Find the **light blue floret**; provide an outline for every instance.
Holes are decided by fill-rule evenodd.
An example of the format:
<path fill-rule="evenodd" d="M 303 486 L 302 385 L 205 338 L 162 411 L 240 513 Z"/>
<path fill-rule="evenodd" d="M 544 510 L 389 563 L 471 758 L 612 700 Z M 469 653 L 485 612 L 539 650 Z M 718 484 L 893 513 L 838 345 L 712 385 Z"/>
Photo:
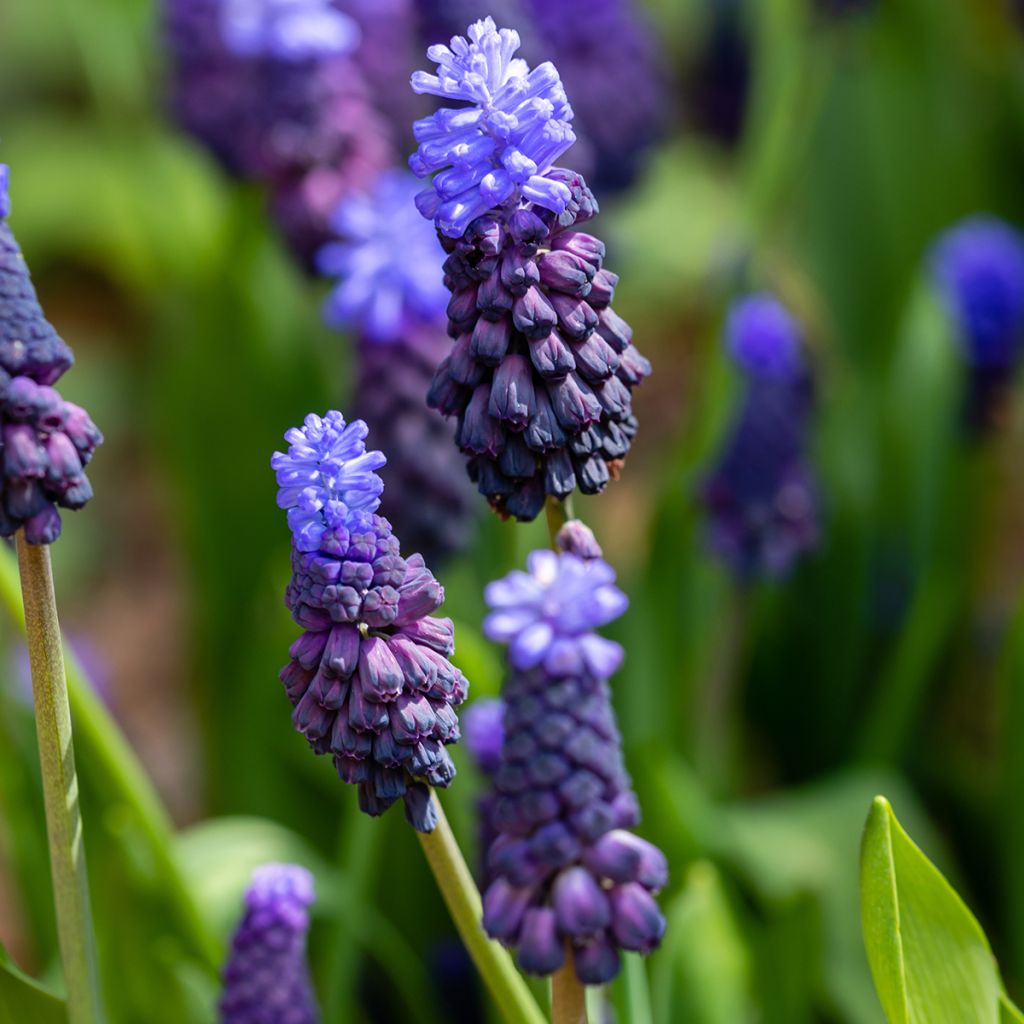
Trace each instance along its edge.
<path fill-rule="evenodd" d="M 514 56 L 521 42 L 515 30 L 497 29 L 490 17 L 471 25 L 467 37 L 455 36 L 449 46 L 438 45 L 428 48 L 428 57 L 438 64 L 437 75 L 418 70 L 410 78 L 413 90 L 470 105 L 444 108 L 414 124 L 414 135 L 419 145 L 409 164 L 419 178 L 435 175 L 432 187 L 421 192 L 417 198 L 418 210 L 452 238 L 461 236 L 471 221 L 493 207 L 515 198 L 525 199 L 560 214 L 571 198 L 567 186 L 543 176 L 576 139 L 570 124 L 573 114 L 555 66 L 548 61 L 531 70 L 525 61 Z"/>
<path fill-rule="evenodd" d="M 329 0 L 223 0 L 221 12 L 221 28 L 225 44 L 234 54 L 244 57 L 274 57 L 284 60 L 301 60 L 309 58 L 342 56 L 352 51 L 360 42 L 360 29 L 354 20 L 334 7 Z"/>
<path fill-rule="evenodd" d="M 406 328 L 417 323 L 442 321 L 450 295 L 444 284 L 443 263 L 445 256 L 433 228 L 417 212 L 413 202 L 421 186 L 406 172 L 392 171 L 379 176 L 370 194 L 355 194 L 344 199 L 330 221 L 340 240 L 324 246 L 317 256 L 317 267 L 323 275 L 340 279 L 325 305 L 325 317 L 332 326 L 356 328 L 374 342 L 399 342 Z"/>
<path fill-rule="evenodd" d="M 342 521 L 350 514 L 357 511 L 374 512 L 379 506 L 384 483 L 376 472 L 387 461 L 382 452 L 366 450 L 367 425 L 359 419 L 347 425 L 340 412 L 330 411 L 322 418 L 312 413 L 305 418 L 303 427 L 290 429 L 284 436 L 289 445 L 288 453 L 276 452 L 270 461 L 279 485 L 277 505 L 288 512 L 288 522 L 299 551 L 316 551 L 326 529 Z"/>

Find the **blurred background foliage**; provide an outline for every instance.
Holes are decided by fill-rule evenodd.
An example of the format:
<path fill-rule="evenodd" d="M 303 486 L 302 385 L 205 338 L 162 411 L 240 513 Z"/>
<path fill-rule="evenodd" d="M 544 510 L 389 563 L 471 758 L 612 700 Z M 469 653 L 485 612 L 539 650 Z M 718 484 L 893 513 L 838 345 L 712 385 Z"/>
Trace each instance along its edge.
<path fill-rule="evenodd" d="M 617 634 L 629 653 L 613 689 L 648 835 L 670 855 L 667 943 L 648 963 L 653 1018 L 659 1022 L 876 1024 L 882 1019 L 860 940 L 856 882 L 859 834 L 873 795 L 885 793 L 910 831 L 979 913 L 1014 997 L 1024 997 L 1024 673 L 1022 403 L 1011 403 L 991 440 L 971 444 L 957 431 L 962 370 L 948 324 L 923 272 L 928 243 L 948 224 L 978 209 L 1024 224 L 1024 37 L 1002 1 L 881 0 L 835 18 L 806 0 L 656 0 L 650 5 L 677 89 L 675 129 L 632 192 L 605 204 L 599 225 L 622 281 L 617 303 L 656 370 L 635 401 L 642 429 L 622 481 L 577 508 L 601 539 L 633 603 Z M 12 167 L 13 222 L 50 318 L 78 353 L 66 393 L 90 409 L 108 439 L 90 470 L 97 496 L 85 515 L 69 517 L 54 559 L 66 630 L 108 681 L 101 693 L 159 792 L 142 816 L 110 768 L 102 707 L 81 680 L 75 709 L 90 868 L 115 1021 L 209 1021 L 217 970 L 250 868 L 270 858 L 300 861 L 316 871 L 320 897 L 311 950 L 328 1021 L 478 1019 L 469 971 L 421 857 L 399 814 L 371 822 L 292 728 L 276 676 L 295 631 L 281 602 L 290 562 L 268 461 L 284 430 L 312 409 L 345 408 L 351 388 L 349 343 L 320 324 L 321 288 L 300 276 L 268 225 L 259 192 L 228 183 L 209 158 L 166 122 L 156 9 L 150 0 L 37 0 L 0 9 L 0 159 Z M 727 301 L 751 287 L 773 287 L 806 323 L 822 393 L 813 453 L 826 502 L 822 545 L 785 583 L 741 588 L 706 552 L 695 491 L 734 410 L 738 387 L 719 341 Z M 55 947 L 34 743 L 15 631 L 10 627 L 0 732 L 0 939 L 25 969 L 52 978 Z M 498 692 L 501 660 L 480 637 L 481 587 L 544 542 L 543 530 L 485 519 L 474 549 L 440 570 L 474 696 Z M 477 775 L 457 750 L 462 775 L 445 800 L 465 849 L 474 849 Z M 630 1012 L 632 966 L 612 995 L 625 1020 Z M 731 50 L 722 51 L 722 10 L 734 20 Z M 171 820 L 181 831 L 167 860 Z"/>

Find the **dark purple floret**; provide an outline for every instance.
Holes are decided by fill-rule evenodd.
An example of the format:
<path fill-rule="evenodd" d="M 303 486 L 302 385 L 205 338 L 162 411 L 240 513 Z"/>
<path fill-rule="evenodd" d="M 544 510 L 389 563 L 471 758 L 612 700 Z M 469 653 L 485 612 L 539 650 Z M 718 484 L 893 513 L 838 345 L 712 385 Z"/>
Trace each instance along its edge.
<path fill-rule="evenodd" d="M 432 831 L 437 820 L 426 786 L 447 787 L 456 772 L 445 747 L 460 737 L 455 709 L 465 698 L 469 684 L 449 660 L 454 650 L 453 622 L 430 615 L 443 603 L 444 593 L 419 554 L 404 559 L 387 520 L 364 511 L 335 516 L 331 509 L 318 551 L 302 552 L 293 547 L 293 575 L 285 598 L 296 622 L 307 631 L 291 646 L 292 661 L 282 670 L 281 679 L 294 708 L 293 722 L 317 754 L 330 754 L 341 780 L 358 786 L 360 807 L 372 816 L 381 814 L 402 797 L 410 823 L 423 832 Z"/>
<path fill-rule="evenodd" d="M 505 736 L 500 767 L 495 778 L 494 822 L 499 834 L 488 852 L 489 883 L 484 895 L 484 928 L 491 936 L 516 950 L 521 968 L 531 974 L 551 974 L 563 965 L 567 943 L 571 946 L 576 974 L 584 984 L 604 984 L 618 974 L 621 948 L 647 953 L 659 944 L 666 925 L 653 896 L 667 883 L 667 864 L 660 850 L 629 831 L 639 823 L 639 809 L 624 767 L 607 682 L 587 674 L 559 676 L 540 668 L 512 672 L 505 685 Z"/>
<path fill-rule="evenodd" d="M 597 494 L 618 474 L 637 428 L 629 393 L 650 371 L 649 363 L 631 345 L 632 330 L 610 307 L 618 277 L 604 267 L 604 245 L 594 236 L 565 229 L 590 218 L 598 207 L 584 181 L 573 172 L 555 169 L 548 175 L 565 186 L 570 199 L 562 215 L 534 205 L 503 207 L 471 223 L 462 239 L 443 239 L 449 254 L 444 270 L 453 297 L 447 311 L 454 348 L 438 369 L 427 401 L 445 415 L 458 417 L 456 442 L 469 459 L 469 474 L 497 512 L 528 521 L 538 514 L 548 494 L 561 499 L 575 490 Z"/>
<path fill-rule="evenodd" d="M 932 272 L 956 326 L 962 354 L 969 369 L 967 418 L 970 429 L 983 430 L 991 425 L 1018 364 L 1024 340 L 1024 237 L 1009 224 L 991 216 L 975 216 L 965 220 L 946 231 L 935 245 L 931 258 Z"/>
<path fill-rule="evenodd" d="M 309 267 L 318 248 L 332 236 L 326 223 L 342 197 L 350 191 L 366 188 L 378 173 L 396 162 L 390 130 L 374 109 L 360 70 L 350 56 L 315 54 L 295 59 L 273 52 L 241 54 L 228 49 L 221 28 L 222 0 L 165 0 L 165 30 L 172 59 L 172 109 L 179 123 L 210 150 L 231 174 L 270 186 L 274 216 L 293 250 Z"/>
<path fill-rule="evenodd" d="M 309 976 L 306 947 L 310 908 L 314 898 L 312 875 L 302 867 L 284 864 L 267 864 L 256 870 L 245 896 L 244 914 L 235 932 L 223 976 L 223 989 L 219 1004 L 221 1024 L 317 1024 L 320 1017 Z"/>
<path fill-rule="evenodd" d="M 540 43 L 538 58 L 556 63 L 593 159 L 592 184 L 600 192 L 626 188 L 635 180 L 646 152 L 661 136 L 666 119 L 666 85 L 656 41 L 639 5 L 629 0 L 526 0 Z"/>
<path fill-rule="evenodd" d="M 469 546 L 476 531 L 478 505 L 462 465 L 462 458 L 453 443 L 455 425 L 426 407 L 426 395 L 437 366 L 450 344 L 442 329 L 426 325 L 405 332 L 402 340 L 383 344 L 367 340 L 360 341 L 359 379 L 355 395 L 355 414 L 368 423 L 375 445 L 390 453 L 387 464 L 379 471 L 385 485 L 381 508 L 409 549 L 420 551 L 432 566 Z"/>
<path fill-rule="evenodd" d="M 734 306 L 727 334 L 730 351 L 748 376 L 746 395 L 717 464 L 700 489 L 708 520 L 708 543 L 741 579 L 784 576 L 804 553 L 816 544 L 819 532 L 819 502 L 816 482 L 807 455 L 813 400 L 811 376 L 799 348 L 798 327 L 786 311 L 771 297 L 757 295 Z"/>

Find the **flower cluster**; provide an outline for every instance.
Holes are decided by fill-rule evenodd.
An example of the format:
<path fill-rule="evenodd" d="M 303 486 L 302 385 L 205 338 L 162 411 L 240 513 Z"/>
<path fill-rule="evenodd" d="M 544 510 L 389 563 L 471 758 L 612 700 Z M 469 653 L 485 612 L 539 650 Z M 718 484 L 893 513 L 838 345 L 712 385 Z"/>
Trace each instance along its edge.
<path fill-rule="evenodd" d="M 408 820 L 420 831 L 432 831 L 437 819 L 426 785 L 447 786 L 456 772 L 445 747 L 460 737 L 455 707 L 465 699 L 468 683 L 449 660 L 455 648 L 452 620 L 432 617 L 445 595 L 419 554 L 404 558 L 388 521 L 375 514 L 383 485 L 374 471 L 384 463 L 381 453 L 365 451 L 366 425 L 358 421 L 348 424 L 334 411 L 325 417 L 309 416 L 304 427 L 288 431 L 289 452 L 275 454 L 272 462 L 280 487 L 277 503 L 288 510 L 293 535 L 292 574 L 285 600 L 303 634 L 290 648 L 291 660 L 280 675 L 294 709 L 293 722 L 317 754 L 330 754 L 340 778 L 358 786 L 361 809 L 378 816 L 403 797 Z"/>
<path fill-rule="evenodd" d="M 493 610 L 484 625 L 489 637 L 510 644 L 510 673 L 504 689 L 503 745 L 495 780 L 494 826 L 498 834 L 488 853 L 489 884 L 484 895 L 484 928 L 491 936 L 516 949 L 520 966 L 529 973 L 551 974 L 562 966 L 568 944 L 577 976 L 585 984 L 605 984 L 619 971 L 621 949 L 650 952 L 659 942 L 666 926 L 653 895 L 667 883 L 667 863 L 658 849 L 629 831 L 639 823 L 639 809 L 626 772 L 606 678 L 621 661 L 621 649 L 592 632 L 622 612 L 627 599 L 614 585 L 614 572 L 599 558 L 544 551 L 531 554 L 528 573 L 515 573 L 489 586 L 486 597 Z M 564 543 L 593 542 L 576 528 L 565 535 Z"/>
<path fill-rule="evenodd" d="M 967 418 L 973 428 L 983 428 L 991 419 L 1018 363 L 1024 343 L 1024 237 L 1007 223 L 990 216 L 977 216 L 966 219 L 943 234 L 932 251 L 932 272 L 956 325 L 963 356 L 970 370 Z"/>
<path fill-rule="evenodd" d="M 438 44 L 427 49 L 429 58 L 438 64 L 437 74 L 417 70 L 411 78 L 413 91 L 469 104 L 456 108 L 444 107 L 413 125 L 418 148 L 409 163 L 419 178 L 435 175 L 432 184 L 418 199 L 419 210 L 451 238 L 461 237 L 473 220 L 495 206 L 524 198 L 560 215 L 571 198 L 567 185 L 545 174 L 576 139 L 570 125 L 573 115 L 555 67 L 549 61 L 531 70 L 525 61 L 514 56 L 520 45 L 519 34 L 510 29 L 498 30 L 490 16 L 469 26 L 468 37 L 454 36 L 450 47 Z"/>
<path fill-rule="evenodd" d="M 556 62 L 574 107 L 584 141 L 591 152 L 593 186 L 603 191 L 626 188 L 635 180 L 645 154 L 660 137 L 665 120 L 666 91 L 653 34 L 634 0 L 527 0 L 541 44 L 540 53 Z"/>
<path fill-rule="evenodd" d="M 357 331 L 359 360 L 355 404 L 355 415 L 369 423 L 390 458 L 380 472 L 386 486 L 385 512 L 407 544 L 422 552 L 433 563 L 466 546 L 472 534 L 476 515 L 471 486 L 460 467 L 461 458 L 453 445 L 454 427 L 426 407 L 426 396 L 431 380 L 449 345 L 444 325 L 448 297 L 442 266 L 444 254 L 433 228 L 417 212 L 413 201 L 419 185 L 409 173 L 393 171 L 382 174 L 370 191 L 345 198 L 331 220 L 338 239 L 320 250 L 317 263 L 322 273 L 340 280 L 328 299 L 325 315 L 331 324 Z"/>
<path fill-rule="evenodd" d="M 727 324 L 726 341 L 730 353 L 747 378 L 746 395 L 721 456 L 700 491 L 708 516 L 709 546 L 744 580 L 760 576 L 777 577 L 789 571 L 800 556 L 816 543 L 818 535 L 818 498 L 815 478 L 807 459 L 808 433 L 814 401 L 810 375 L 802 353 L 800 326 L 777 300 L 769 295 L 754 295 L 734 305 Z"/>
<path fill-rule="evenodd" d="M 172 60 L 171 103 L 177 121 L 215 155 L 231 174 L 268 185 L 274 217 L 295 253 L 308 266 L 320 245 L 331 236 L 326 222 L 343 195 L 364 187 L 395 160 L 391 132 L 374 107 L 365 81 L 350 52 L 361 36 L 354 22 L 325 0 L 165 0 L 165 32 Z"/>
<path fill-rule="evenodd" d="M 43 315 L 22 253 L 6 220 L 9 210 L 8 167 L 0 165 L 0 440 L 2 444 L 2 484 L 0 490 L 0 536 L 10 537 L 22 526 L 29 543 L 52 543 L 61 533 L 61 519 L 57 507 L 80 509 L 93 495 L 84 469 L 103 437 L 82 408 L 64 400 L 52 386 L 72 364 L 72 353 Z"/>
<path fill-rule="evenodd" d="M 245 911 L 233 937 L 229 957 L 223 973 L 223 989 L 219 1005 L 222 1024 L 318 1024 L 319 1014 L 309 975 L 306 953 L 306 940 L 309 927 L 309 911 L 314 899 L 313 878 L 306 869 L 293 865 L 272 863 L 261 866 L 254 872 L 245 896 Z"/>
<path fill-rule="evenodd" d="M 549 495 L 561 500 L 577 488 L 596 494 L 617 474 L 638 427 L 631 406 L 631 391 L 650 371 L 650 365 L 631 345 L 632 329 L 610 308 L 618 278 L 603 266 L 605 247 L 595 236 L 569 230 L 597 213 L 597 203 L 579 174 L 550 166 L 537 149 L 525 163 L 513 142 L 534 108 L 549 119 L 525 134 L 523 143 L 562 136 L 558 111 L 568 115 L 557 73 L 549 64 L 533 70 L 513 56 L 519 38 L 488 19 L 471 26 L 469 42 L 458 36 L 450 48 L 431 47 L 431 56 L 441 64 L 440 76 L 414 76 L 414 82 L 448 98 L 469 99 L 474 107 L 441 110 L 419 126 L 421 146 L 411 163 L 418 174 L 449 166 L 434 178 L 435 192 L 419 197 L 420 211 L 435 220 L 448 254 L 444 278 L 452 294 L 447 313 L 454 347 L 436 374 L 427 402 L 445 415 L 457 417 L 456 443 L 469 458 L 468 473 L 498 512 L 524 520 L 535 518 Z M 496 158 L 515 167 L 532 167 L 530 180 L 512 182 L 486 169 Z M 513 96 L 533 96 L 537 81 L 555 91 L 547 103 L 516 105 L 514 117 L 505 111 Z M 463 177 L 478 183 L 441 201 Z"/>

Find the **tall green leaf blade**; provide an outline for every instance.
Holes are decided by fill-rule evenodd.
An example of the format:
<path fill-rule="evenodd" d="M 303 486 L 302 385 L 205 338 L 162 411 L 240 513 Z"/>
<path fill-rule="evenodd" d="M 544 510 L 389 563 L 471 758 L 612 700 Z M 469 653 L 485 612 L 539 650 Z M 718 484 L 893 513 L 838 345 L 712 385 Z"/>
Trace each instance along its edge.
<path fill-rule="evenodd" d="M 879 997 L 891 1024 L 959 1024 L 967 1020 L 981 1024 L 999 1024 L 1001 984 L 993 955 L 980 925 L 947 881 L 902 829 L 886 799 L 877 796 L 866 824 L 861 853 L 861 911 L 866 950 Z"/>
<path fill-rule="evenodd" d="M 999 1020 L 1001 1024 L 1024 1024 L 1024 1014 L 1015 1006 L 1005 994 L 1001 996 L 999 1005 L 1000 1013 Z"/>
<path fill-rule="evenodd" d="M 67 1024 L 67 1015 L 65 1003 L 19 969 L 10 959 L 4 949 L 0 945 L 0 1024 Z"/>

